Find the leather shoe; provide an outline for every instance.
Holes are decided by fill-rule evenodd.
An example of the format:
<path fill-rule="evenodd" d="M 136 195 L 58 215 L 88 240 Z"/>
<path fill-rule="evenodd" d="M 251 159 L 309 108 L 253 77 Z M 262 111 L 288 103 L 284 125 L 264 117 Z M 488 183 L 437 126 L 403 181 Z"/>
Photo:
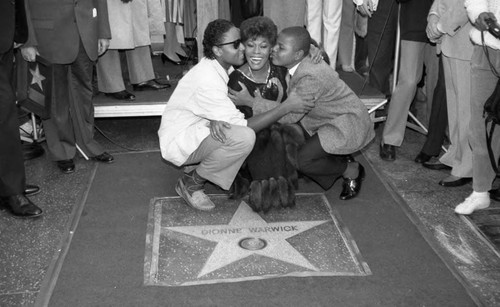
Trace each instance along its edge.
<path fill-rule="evenodd" d="M 111 163 L 114 161 L 114 157 L 110 154 L 106 152 L 104 152 L 101 154 L 90 158 L 93 160 L 104 163 Z"/>
<path fill-rule="evenodd" d="M 495 189 L 497 190 L 490 190 L 489 192 L 491 200 L 492 199 L 498 201 L 500 201 L 500 188 Z"/>
<path fill-rule="evenodd" d="M 119 100 L 133 101 L 136 97 L 132 94 L 126 91 L 127 90 L 123 90 L 119 92 L 109 93 L 105 93 L 106 96 L 109 96 Z"/>
<path fill-rule="evenodd" d="M 26 184 L 24 192 L 24 195 L 29 196 L 35 195 L 39 193 L 40 192 L 40 188 L 38 186 L 34 185 Z"/>
<path fill-rule="evenodd" d="M 153 90 L 159 90 L 169 88 L 172 86 L 169 84 L 162 84 L 158 82 L 155 80 L 150 80 L 148 81 L 137 84 L 134 84 L 133 87 L 134 91 Z"/>
<path fill-rule="evenodd" d="M 462 186 L 472 181 L 472 178 L 458 178 L 458 179 L 450 181 L 441 180 L 438 184 L 444 187 L 455 187 Z"/>
<path fill-rule="evenodd" d="M 395 146 L 381 143 L 380 146 L 380 150 L 379 154 L 381 158 L 382 159 L 386 161 L 394 161 L 396 158 L 396 153 Z"/>
<path fill-rule="evenodd" d="M 19 194 L 20 195 L 15 195 L 7 197 L 1 197 L 1 203 L 2 207 L 8 209 L 15 217 L 20 218 L 32 218 L 39 217 L 43 213 L 41 209 L 32 203 L 25 195 Z"/>
<path fill-rule="evenodd" d="M 422 152 L 420 152 L 416 157 L 414 161 L 417 163 L 422 163 L 427 162 L 433 157 L 432 155 L 428 155 Z"/>
<path fill-rule="evenodd" d="M 450 170 L 453 169 L 449 166 L 440 162 L 428 163 L 430 162 L 425 162 L 421 164 L 426 168 L 433 170 Z"/>
<path fill-rule="evenodd" d="M 353 179 L 349 178 L 343 178 L 343 188 L 339 198 L 342 200 L 347 200 L 356 197 L 359 192 L 361 188 L 362 180 L 364 179 L 365 175 L 365 171 L 364 167 L 360 164 L 359 165 L 359 173 L 357 177 L 358 178 Z"/>
<path fill-rule="evenodd" d="M 61 160 L 57 161 L 57 165 L 60 170 L 64 173 L 66 174 L 73 173 L 75 170 L 75 165 L 73 159 L 69 159 L 67 160 Z"/>

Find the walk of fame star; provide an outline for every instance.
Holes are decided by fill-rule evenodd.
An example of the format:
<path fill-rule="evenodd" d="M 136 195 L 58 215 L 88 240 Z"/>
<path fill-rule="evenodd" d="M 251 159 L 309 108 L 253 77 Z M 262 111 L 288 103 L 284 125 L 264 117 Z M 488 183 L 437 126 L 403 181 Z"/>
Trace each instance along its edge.
<path fill-rule="evenodd" d="M 173 286 L 221 282 L 226 282 L 287 276 L 367 275 L 371 274 L 367 265 L 362 260 L 356 247 L 347 230 L 335 215 L 323 194 L 297 194 L 297 206 L 293 209 L 272 211 L 265 215 L 254 212 L 245 201 L 228 200 L 225 195 L 210 195 L 211 199 L 216 203 L 217 209 L 211 213 L 194 211 L 184 204 L 182 199 L 176 197 L 152 200 L 148 230 L 145 270 L 145 284 Z"/>
<path fill-rule="evenodd" d="M 40 87 L 41 91 L 43 91 L 42 81 L 45 80 L 45 77 L 40 73 L 38 63 L 33 71 L 33 69 L 30 69 L 31 75 L 32 73 L 32 78 L 31 85 L 36 84 Z"/>
<path fill-rule="evenodd" d="M 218 243 L 198 276 L 200 277 L 234 262 L 254 254 L 265 256 L 298 265 L 313 271 L 318 270 L 291 245 L 285 240 L 307 230 L 327 222 L 327 220 L 320 221 L 284 222 L 267 223 L 261 216 L 253 211 L 245 202 L 241 202 L 236 212 L 233 216 L 228 225 L 183 226 L 177 227 L 167 227 L 168 230 L 179 232 Z M 246 238 L 254 238 L 254 240 L 260 239 L 267 244 L 262 249 L 258 250 L 245 249 L 239 245 L 239 242 Z"/>

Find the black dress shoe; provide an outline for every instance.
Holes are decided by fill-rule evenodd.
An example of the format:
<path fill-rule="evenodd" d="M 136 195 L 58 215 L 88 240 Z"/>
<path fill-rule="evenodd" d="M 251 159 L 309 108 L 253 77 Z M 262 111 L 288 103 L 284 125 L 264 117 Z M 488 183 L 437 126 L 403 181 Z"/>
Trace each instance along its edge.
<path fill-rule="evenodd" d="M 162 84 L 158 82 L 155 80 L 150 80 L 148 81 L 137 84 L 134 84 L 133 87 L 134 91 L 153 90 L 159 90 L 169 88 L 172 86 L 169 84 Z"/>
<path fill-rule="evenodd" d="M 29 196 L 35 195 L 39 193 L 40 192 L 40 188 L 38 186 L 34 185 L 26 184 L 24 192 L 24 195 Z"/>
<path fill-rule="evenodd" d="M 162 62 L 164 65 L 166 61 L 167 63 L 167 61 L 176 65 L 180 65 L 181 63 L 181 61 L 175 61 L 168 57 L 163 53 L 162 52 L 161 57 Z"/>
<path fill-rule="evenodd" d="M 75 170 L 75 165 L 73 159 L 69 159 L 67 160 L 61 160 L 57 161 L 57 165 L 60 170 L 64 173 L 66 174 L 73 173 Z"/>
<path fill-rule="evenodd" d="M 422 163 L 427 162 L 433 157 L 432 155 L 428 155 L 422 152 L 420 152 L 416 157 L 414 161 L 417 163 Z"/>
<path fill-rule="evenodd" d="M 2 197 L 0 202 L 3 208 L 8 209 L 15 217 L 20 218 L 32 218 L 39 217 L 43 213 L 41 209 L 35 205 L 24 195 L 20 194 L 21 195 L 17 195 L 6 197 Z"/>
<path fill-rule="evenodd" d="M 431 163 L 427 162 L 422 163 L 422 165 L 426 168 L 433 170 L 450 170 L 453 168 L 440 162 Z"/>
<path fill-rule="evenodd" d="M 90 158 L 93 160 L 104 163 L 111 163 L 114 161 L 114 157 L 110 154 L 106 152 L 104 152 L 101 154 Z"/>
<path fill-rule="evenodd" d="M 500 188 L 495 189 L 497 190 L 490 190 L 489 192 L 490 194 L 490 198 L 497 201 L 500 201 Z"/>
<path fill-rule="evenodd" d="M 105 93 L 106 96 L 109 96 L 119 100 L 131 101 L 135 100 L 136 96 L 131 93 L 130 93 L 125 90 L 123 90 L 123 91 L 111 93 Z"/>
<path fill-rule="evenodd" d="M 382 159 L 386 161 L 394 161 L 396 158 L 396 153 L 395 146 L 381 143 L 380 146 L 380 150 L 379 154 L 381 158 Z"/>
<path fill-rule="evenodd" d="M 359 192 L 361 188 L 362 180 L 364 179 L 365 175 L 365 171 L 364 167 L 360 164 L 359 165 L 359 173 L 357 177 L 358 178 L 352 179 L 343 177 L 343 188 L 339 198 L 342 200 L 346 200 L 356 197 Z"/>
<path fill-rule="evenodd" d="M 438 184 L 444 187 L 455 187 L 462 186 L 472 181 L 472 178 L 459 178 L 459 179 L 451 181 L 447 181 L 441 180 Z"/>

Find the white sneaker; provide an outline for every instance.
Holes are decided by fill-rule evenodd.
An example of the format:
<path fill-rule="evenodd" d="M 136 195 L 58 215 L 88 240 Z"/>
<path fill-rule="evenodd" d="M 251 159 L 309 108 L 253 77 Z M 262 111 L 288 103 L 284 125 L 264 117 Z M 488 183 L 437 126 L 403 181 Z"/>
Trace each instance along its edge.
<path fill-rule="evenodd" d="M 474 192 L 455 208 L 455 211 L 457 214 L 468 215 L 472 213 L 477 210 L 482 209 L 489 207 L 490 203 L 490 198 L 488 192 Z"/>

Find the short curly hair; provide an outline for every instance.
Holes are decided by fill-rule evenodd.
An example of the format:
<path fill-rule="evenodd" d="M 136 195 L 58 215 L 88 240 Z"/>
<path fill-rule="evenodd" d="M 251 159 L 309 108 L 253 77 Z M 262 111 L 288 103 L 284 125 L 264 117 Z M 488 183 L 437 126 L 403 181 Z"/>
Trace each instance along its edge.
<path fill-rule="evenodd" d="M 267 39 L 273 47 L 276 43 L 278 32 L 277 27 L 273 21 L 270 18 L 262 16 L 257 16 L 244 20 L 240 26 L 241 36 L 243 43 L 249 39 L 255 39 L 258 37 L 263 37 Z"/>
<path fill-rule="evenodd" d="M 233 23 L 227 20 L 221 19 L 217 19 L 210 22 L 207 26 L 205 30 L 202 45 L 203 43 L 203 50 L 204 56 L 210 59 L 215 59 L 215 55 L 212 50 L 212 47 L 219 45 L 223 42 L 224 34 L 228 32 L 232 28 L 236 26 Z"/>

